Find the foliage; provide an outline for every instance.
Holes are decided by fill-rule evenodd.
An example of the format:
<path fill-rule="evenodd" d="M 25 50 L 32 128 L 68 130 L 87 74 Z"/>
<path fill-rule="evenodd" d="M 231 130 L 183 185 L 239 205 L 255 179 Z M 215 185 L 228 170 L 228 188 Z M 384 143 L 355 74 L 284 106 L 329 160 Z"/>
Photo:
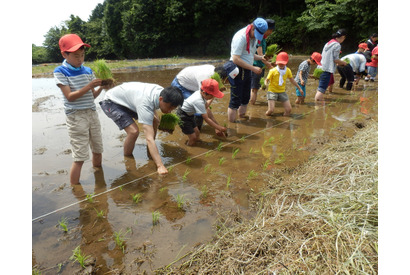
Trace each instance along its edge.
<path fill-rule="evenodd" d="M 113 77 L 112 73 L 105 60 L 103 59 L 98 59 L 94 61 L 91 67 L 96 77 L 102 79 L 109 79 Z"/>
<path fill-rule="evenodd" d="M 73 250 L 73 254 L 70 258 L 70 260 L 74 260 L 74 262 L 78 261 L 82 268 L 85 268 L 85 265 L 88 264 L 89 260 L 87 259 L 91 256 L 83 254 L 81 251 L 80 246 L 78 246 Z"/>
<path fill-rule="evenodd" d="M 49 60 L 47 49 L 45 47 L 41 47 L 37 46 L 34 44 L 32 44 L 32 64 L 36 64 L 45 63 Z"/>
<path fill-rule="evenodd" d="M 343 45 L 343 50 L 355 50 L 357 43 L 364 40 L 373 32 L 377 32 L 378 12 L 378 1 L 362 0 L 290 0 L 286 1 L 274 0 L 269 1 L 265 0 L 252 1 L 240 0 L 200 0 L 196 1 L 182 0 L 106 0 L 97 5 L 86 23 L 75 15 L 71 15 L 62 25 L 51 28 L 45 36 L 44 46 L 47 52 L 47 62 L 61 62 L 62 58 L 58 45 L 59 38 L 65 33 L 76 33 L 92 48 L 87 48 L 86 60 L 103 59 L 120 59 L 151 58 L 175 56 L 228 56 L 233 35 L 253 21 L 256 16 L 274 19 L 276 23 L 275 31 L 267 38 L 268 44 L 278 43 L 288 53 L 304 53 L 309 54 L 314 51 L 320 51 L 324 44 L 338 28 L 346 28 L 349 35 Z M 33 62 L 44 62 L 44 55 L 39 53 L 37 48 L 33 48 Z"/>

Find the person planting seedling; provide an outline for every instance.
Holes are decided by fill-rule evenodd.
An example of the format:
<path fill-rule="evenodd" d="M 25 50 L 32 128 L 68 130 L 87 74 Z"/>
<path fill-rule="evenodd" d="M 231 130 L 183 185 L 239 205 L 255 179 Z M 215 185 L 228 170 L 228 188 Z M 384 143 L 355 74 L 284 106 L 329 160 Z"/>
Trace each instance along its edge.
<path fill-rule="evenodd" d="M 227 131 L 226 127 L 220 126 L 216 121 L 211 119 L 207 114 L 207 102 L 215 97 L 217 98 L 221 98 L 225 95 L 219 90 L 219 86 L 217 81 L 213 79 L 207 79 L 202 81 L 200 90 L 197 91 L 185 100 L 182 106 L 178 108 L 177 113 L 183 122 L 180 126 L 184 134 L 188 135 L 189 140 L 187 141 L 187 145 L 191 146 L 195 145 L 196 141 L 199 141 L 200 131 L 198 127 L 194 118 L 194 114 L 197 113 L 201 114 L 204 120 L 212 127 L 221 132 L 225 132 Z"/>

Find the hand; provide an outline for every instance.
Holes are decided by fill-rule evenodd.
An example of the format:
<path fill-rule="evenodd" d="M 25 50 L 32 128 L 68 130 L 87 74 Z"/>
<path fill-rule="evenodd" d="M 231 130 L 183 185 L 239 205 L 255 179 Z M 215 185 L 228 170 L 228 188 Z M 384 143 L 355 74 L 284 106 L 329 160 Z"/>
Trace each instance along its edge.
<path fill-rule="evenodd" d="M 94 88 L 100 86 L 101 86 L 102 80 L 100 79 L 94 79 L 90 82 L 89 86 L 90 84 L 92 88 Z"/>
<path fill-rule="evenodd" d="M 159 166 L 157 169 L 158 174 L 163 175 L 168 174 L 168 171 L 165 166 Z"/>
<path fill-rule="evenodd" d="M 226 134 L 225 131 L 220 131 L 222 130 L 215 129 L 215 132 L 217 136 L 224 137 L 226 138 Z"/>
<path fill-rule="evenodd" d="M 262 73 L 262 68 L 255 66 L 253 66 L 252 70 L 255 74 L 259 74 L 258 75 Z"/>

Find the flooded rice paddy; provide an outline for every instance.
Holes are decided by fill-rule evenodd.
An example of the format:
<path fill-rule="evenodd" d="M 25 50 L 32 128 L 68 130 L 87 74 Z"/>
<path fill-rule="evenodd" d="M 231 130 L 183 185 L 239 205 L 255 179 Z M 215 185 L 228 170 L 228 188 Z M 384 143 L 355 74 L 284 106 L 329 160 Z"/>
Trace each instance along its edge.
<path fill-rule="evenodd" d="M 293 107 L 291 117 L 283 117 L 281 104 L 277 103 L 274 116 L 266 117 L 267 102 L 265 90 L 260 90 L 256 104 L 248 107 L 248 118 L 242 119 L 237 123 L 228 123 L 226 114 L 229 98 L 229 86 L 224 98 L 213 101 L 212 110 L 219 123 L 228 127 L 228 135 L 226 139 L 216 136 L 213 129 L 204 124 L 201 134 L 202 141 L 195 147 L 185 146 L 186 138 L 178 127 L 172 134 L 158 131 L 157 144 L 165 165 L 171 171 L 165 176 L 158 176 L 154 162 L 149 159 L 143 133 L 138 138 L 134 152 L 134 158 L 122 156 L 124 134 L 101 110 L 98 103 L 97 108 L 102 126 L 104 148 L 102 169 L 93 169 L 90 160 L 84 164 L 81 176 L 81 185 L 70 187 L 68 174 L 72 162 L 70 145 L 66 127 L 61 93 L 51 78 L 32 78 L 32 265 L 44 274 L 72 274 L 82 270 L 81 265 L 72 258 L 74 248 L 80 247 L 82 255 L 87 255 L 89 263 L 85 271 L 92 271 L 98 274 L 134 274 L 145 271 L 149 273 L 180 258 L 197 245 L 211 241 L 214 234 L 218 217 L 225 215 L 234 215 L 241 219 L 249 217 L 256 212 L 251 203 L 264 190 L 269 179 L 282 169 L 291 169 L 307 159 L 319 148 L 331 140 L 350 136 L 364 125 L 367 119 L 377 120 L 378 112 L 377 82 L 360 82 L 356 92 L 349 92 L 338 87 L 339 74 L 335 74 L 336 83 L 332 94 L 326 94 L 326 104 L 314 104 L 314 95 L 319 81 L 310 78 L 307 85 L 307 97 L 305 105 L 295 105 L 295 88 L 287 81 L 287 91 Z M 183 67 L 171 69 L 148 71 L 132 71 L 113 74 L 119 82 L 136 81 L 155 83 L 165 87 L 169 86 L 175 76 Z M 289 66 L 295 76 L 299 63 L 307 57 L 291 57 Z M 66 233 L 59 223 L 67 224 Z M 104 97 L 102 92 L 96 103 Z"/>

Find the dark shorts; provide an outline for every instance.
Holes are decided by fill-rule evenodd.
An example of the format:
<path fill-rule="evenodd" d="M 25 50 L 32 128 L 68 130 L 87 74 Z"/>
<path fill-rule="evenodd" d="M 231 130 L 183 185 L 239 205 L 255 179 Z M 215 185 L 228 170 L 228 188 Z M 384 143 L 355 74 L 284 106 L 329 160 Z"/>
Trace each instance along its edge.
<path fill-rule="evenodd" d="M 332 73 L 324 71 L 321 75 L 319 81 L 319 85 L 317 90 L 322 93 L 324 94 L 329 85 Z"/>
<path fill-rule="evenodd" d="M 135 123 L 134 119 L 137 120 L 139 115 L 135 112 L 121 105 L 115 103 L 110 100 L 105 100 L 100 102 L 99 103 L 104 113 L 110 118 L 114 121 L 119 128 L 121 130 L 125 128 L 134 123 Z"/>
<path fill-rule="evenodd" d="M 177 114 L 180 118 L 182 122 L 180 125 L 181 129 L 184 134 L 189 135 L 194 133 L 194 128 L 197 127 L 197 126 L 194 115 L 189 115 L 185 112 L 179 107 L 177 111 Z"/>
<path fill-rule="evenodd" d="M 237 76 L 233 79 L 230 77 L 228 77 L 231 87 L 231 94 L 230 101 L 228 107 L 232 109 L 238 109 L 240 106 L 248 104 L 250 99 L 251 81 L 251 71 L 242 68 L 238 66 L 239 72 Z"/>
<path fill-rule="evenodd" d="M 261 74 L 257 74 L 251 71 L 251 89 L 259 89 L 261 87 L 260 82 L 261 79 L 264 75 L 265 70 L 263 69 Z"/>

